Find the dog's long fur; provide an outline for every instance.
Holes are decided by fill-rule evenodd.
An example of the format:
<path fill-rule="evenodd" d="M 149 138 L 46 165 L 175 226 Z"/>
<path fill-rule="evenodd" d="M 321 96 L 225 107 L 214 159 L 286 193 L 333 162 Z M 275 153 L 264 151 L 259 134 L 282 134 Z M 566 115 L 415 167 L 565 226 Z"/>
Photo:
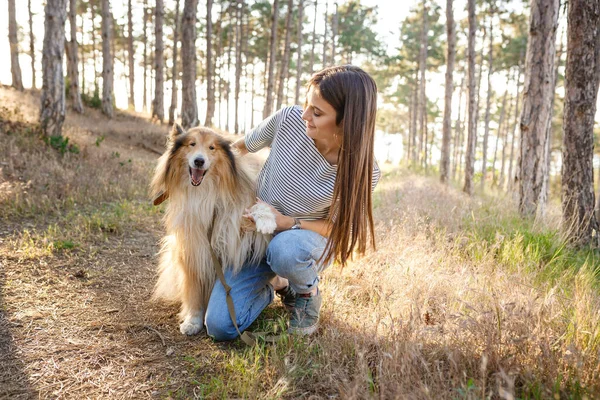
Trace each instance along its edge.
<path fill-rule="evenodd" d="M 160 256 L 158 280 L 155 287 L 153 298 L 181 302 L 181 332 L 189 335 L 198 333 L 203 327 L 204 314 L 216 276 L 210 250 L 211 246 L 225 269 L 231 268 L 237 273 L 246 261 L 257 263 L 264 255 L 270 236 L 253 231 L 242 230 L 241 225 L 245 209 L 255 203 L 255 188 L 252 169 L 248 161 L 233 154 L 228 141 L 208 128 L 192 128 L 186 133 L 177 125 L 172 129 L 165 153 L 159 159 L 151 185 L 153 197 L 169 197 L 164 220 L 167 233 L 164 238 Z M 196 180 L 192 179 L 192 169 L 199 158 L 203 160 L 202 168 L 196 168 Z M 197 178 L 203 167 L 206 171 L 198 186 Z M 209 243 L 208 233 L 212 226 L 212 236 Z"/>

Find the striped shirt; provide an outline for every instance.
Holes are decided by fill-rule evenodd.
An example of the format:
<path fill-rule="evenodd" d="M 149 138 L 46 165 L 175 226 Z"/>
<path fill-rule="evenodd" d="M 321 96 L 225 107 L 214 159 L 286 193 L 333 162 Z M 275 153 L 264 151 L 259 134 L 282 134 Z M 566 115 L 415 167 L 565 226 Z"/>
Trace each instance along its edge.
<path fill-rule="evenodd" d="M 267 146 L 271 147 L 270 153 L 258 177 L 258 197 L 271 205 L 284 215 L 310 220 L 327 218 L 332 203 L 334 187 L 337 173 L 337 166 L 329 163 L 317 149 L 312 139 L 306 135 L 305 123 L 302 118 L 302 108 L 298 106 L 290 106 L 282 109 L 266 119 L 245 136 L 245 145 L 249 152 L 256 152 Z M 373 190 L 380 177 L 380 170 L 375 162 L 373 173 Z"/>

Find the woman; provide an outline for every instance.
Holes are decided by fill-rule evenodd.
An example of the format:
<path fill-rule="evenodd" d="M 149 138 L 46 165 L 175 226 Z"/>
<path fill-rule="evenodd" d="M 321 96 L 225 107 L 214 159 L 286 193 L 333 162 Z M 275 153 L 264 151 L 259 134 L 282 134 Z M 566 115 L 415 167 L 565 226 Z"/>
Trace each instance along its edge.
<path fill-rule="evenodd" d="M 304 110 L 297 106 L 284 108 L 262 122 L 259 126 L 233 145 L 240 153 L 255 152 L 267 146 L 272 147 L 258 178 L 258 199 L 269 204 L 276 216 L 277 233 L 269 244 L 266 257 L 259 265 L 245 267 L 236 275 L 226 274 L 225 278 L 231 290 L 238 326 L 241 331 L 247 328 L 273 299 L 275 291 L 291 314 L 289 326 L 289 333 L 307 335 L 317 331 L 322 296 L 318 287 L 319 273 L 335 260 L 344 266 L 354 249 L 363 254 L 369 241 L 375 247 L 371 195 L 380 175 L 374 156 L 373 146 L 376 111 L 377 89 L 374 80 L 360 68 L 353 66 L 334 66 L 315 73 L 310 80 Z M 208 334 L 217 340 L 231 340 L 238 336 L 230 317 L 226 303 L 226 295 L 222 283 L 216 282 L 207 309 L 205 322 Z"/>

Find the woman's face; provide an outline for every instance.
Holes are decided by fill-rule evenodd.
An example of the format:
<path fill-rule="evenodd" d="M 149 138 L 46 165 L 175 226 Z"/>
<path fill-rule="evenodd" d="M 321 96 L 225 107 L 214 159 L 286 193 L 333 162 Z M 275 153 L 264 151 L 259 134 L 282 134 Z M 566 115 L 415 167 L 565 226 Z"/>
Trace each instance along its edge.
<path fill-rule="evenodd" d="M 322 98 L 318 89 L 311 85 L 308 92 L 304 110 L 302 117 L 306 122 L 306 128 L 307 136 L 315 140 L 323 140 L 330 141 L 335 140 L 341 142 L 341 128 L 336 123 L 336 112 L 334 108 Z"/>

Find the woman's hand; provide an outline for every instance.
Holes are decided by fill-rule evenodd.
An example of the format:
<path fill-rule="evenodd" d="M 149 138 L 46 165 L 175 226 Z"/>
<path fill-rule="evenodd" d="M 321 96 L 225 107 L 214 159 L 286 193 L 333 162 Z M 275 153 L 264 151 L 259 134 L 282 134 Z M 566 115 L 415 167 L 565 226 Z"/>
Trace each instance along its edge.
<path fill-rule="evenodd" d="M 294 224 L 294 220 L 292 217 L 286 216 L 282 214 L 271 205 L 257 198 L 256 204 L 263 204 L 268 207 L 275 217 L 277 228 L 276 226 L 276 231 L 281 231 L 290 229 Z M 243 217 L 252 222 L 254 226 L 254 219 L 250 213 L 249 209 L 246 209 Z"/>

